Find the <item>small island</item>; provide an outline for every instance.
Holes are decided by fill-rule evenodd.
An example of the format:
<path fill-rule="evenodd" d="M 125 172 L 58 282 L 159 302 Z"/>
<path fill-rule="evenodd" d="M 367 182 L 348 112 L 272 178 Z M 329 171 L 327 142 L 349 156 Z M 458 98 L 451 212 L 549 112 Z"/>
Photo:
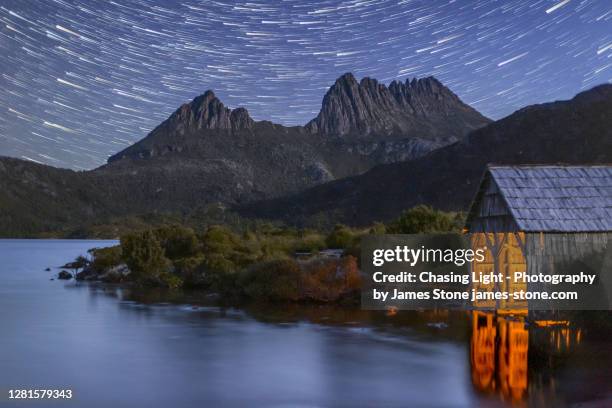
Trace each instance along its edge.
<path fill-rule="evenodd" d="M 178 225 L 161 226 L 128 233 L 121 236 L 119 246 L 89 249 L 89 257 L 80 257 L 65 266 L 82 271 L 75 273 L 76 280 L 126 284 L 136 287 L 194 290 L 216 295 L 222 299 L 273 302 L 306 302 L 355 304 L 359 301 L 362 278 L 359 266 L 360 238 L 367 234 L 439 232 L 458 231 L 462 220 L 462 214 L 446 213 L 424 206 L 418 206 L 404 212 L 399 218 L 388 224 L 377 223 L 367 228 L 358 229 L 339 224 L 326 233 L 310 229 L 296 229 L 265 224 L 251 230 L 235 231 L 226 226 L 213 225 L 200 232 L 189 227 Z"/>

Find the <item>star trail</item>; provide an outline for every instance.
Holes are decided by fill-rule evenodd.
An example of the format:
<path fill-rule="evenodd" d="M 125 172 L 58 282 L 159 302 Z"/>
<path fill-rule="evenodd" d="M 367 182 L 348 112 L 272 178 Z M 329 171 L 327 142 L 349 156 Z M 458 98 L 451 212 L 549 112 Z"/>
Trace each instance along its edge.
<path fill-rule="evenodd" d="M 434 75 L 469 104 L 495 120 L 529 104 L 568 98 L 580 91 L 611 80 L 612 50 L 612 3 L 606 0 L 436 1 L 396 1 L 374 0 L 334 1 L 172 1 L 118 0 L 112 1 L 30 0 L 0 1 L 0 155 L 12 156 L 61 167 L 88 169 L 104 164 L 107 157 L 145 136 L 181 104 L 211 88 L 230 108 L 245 106 L 256 120 L 268 120 L 289 125 L 304 124 L 318 113 L 324 93 L 339 75 L 351 70 L 358 78 L 369 76 L 388 84 L 391 80 Z"/>

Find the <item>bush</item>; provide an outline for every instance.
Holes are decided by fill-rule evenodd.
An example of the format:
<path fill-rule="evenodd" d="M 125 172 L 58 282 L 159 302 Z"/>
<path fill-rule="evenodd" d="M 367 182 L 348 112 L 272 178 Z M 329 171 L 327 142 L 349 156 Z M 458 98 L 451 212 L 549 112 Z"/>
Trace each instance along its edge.
<path fill-rule="evenodd" d="M 243 267 L 252 264 L 258 256 L 254 254 L 260 249 L 251 247 L 252 242 L 242 239 L 236 234 L 224 227 L 218 226 L 211 226 L 203 235 L 201 239 L 204 259 L 202 266 L 204 273 L 204 282 L 213 289 L 219 291 L 224 291 L 233 285 L 233 275 Z"/>
<path fill-rule="evenodd" d="M 113 247 L 100 248 L 96 248 L 89 250 L 89 252 L 93 258 L 90 267 L 93 270 L 98 273 L 102 272 L 108 269 L 119 265 L 122 261 L 122 253 L 121 246 L 111 246 Z"/>
<path fill-rule="evenodd" d="M 323 249 L 327 246 L 325 237 L 318 233 L 312 232 L 307 232 L 309 233 L 304 233 L 296 244 L 295 250 L 300 250 L 305 251 L 316 252 Z"/>
<path fill-rule="evenodd" d="M 354 244 L 355 240 L 355 235 L 352 230 L 348 227 L 340 224 L 337 224 L 332 231 L 326 238 L 326 243 L 329 249 L 330 248 L 345 249 L 350 247 Z"/>
<path fill-rule="evenodd" d="M 233 262 L 222 255 L 218 254 L 208 254 L 205 259 L 202 265 L 203 273 L 203 281 L 204 285 L 217 292 L 231 292 L 234 288 L 235 275 L 238 268 Z"/>
<path fill-rule="evenodd" d="M 169 260 L 165 256 L 164 251 L 159 242 L 155 234 L 151 231 L 144 231 L 144 232 L 128 234 L 121 237 L 121 248 L 123 258 L 134 276 L 135 280 L 154 280 L 158 279 L 162 273 L 168 271 L 170 264 Z"/>
<path fill-rule="evenodd" d="M 232 251 L 239 239 L 236 235 L 228 229 L 221 226 L 211 226 L 206 231 L 201 238 L 202 244 L 202 248 L 205 254 L 209 253 L 226 254 Z"/>
<path fill-rule="evenodd" d="M 155 229 L 155 234 L 161 246 L 164 250 L 166 257 L 173 260 L 175 259 L 191 257 L 197 254 L 199 245 L 197 237 L 194 231 L 190 228 L 179 226 L 166 226 Z"/>
<path fill-rule="evenodd" d="M 171 289 L 177 289 L 183 286 L 183 280 L 179 277 L 167 271 L 163 271 L 158 277 L 159 285 Z"/>
<path fill-rule="evenodd" d="M 344 274 L 346 287 L 347 291 L 357 291 L 362 289 L 362 281 L 360 271 L 358 265 L 357 258 L 353 256 L 347 256 L 342 259 L 341 267 Z"/>
<path fill-rule="evenodd" d="M 305 297 L 319 301 L 333 301 L 338 299 L 349 292 L 353 292 L 361 288 L 361 277 L 357 265 L 357 259 L 351 255 L 338 260 L 316 260 L 305 266 L 303 281 L 303 293 Z"/>
<path fill-rule="evenodd" d="M 424 233 L 447 232 L 453 231 L 457 229 L 455 220 L 451 214 L 436 210 L 424 205 L 419 205 L 403 212 L 400 217 L 391 223 L 387 229 L 387 233 L 398 234 L 411 234 Z"/>
<path fill-rule="evenodd" d="M 300 269 L 297 263 L 293 260 L 277 260 L 258 264 L 253 266 L 241 274 L 238 282 L 245 295 L 251 298 L 259 300 L 282 301 L 290 300 L 294 301 L 299 299 L 300 295 L 299 287 L 301 278 Z"/>
<path fill-rule="evenodd" d="M 181 277 L 185 286 L 196 287 L 205 285 L 203 267 L 206 258 L 200 254 L 192 257 L 184 258 L 172 261 L 175 269 L 174 271 L 177 276 Z"/>
<path fill-rule="evenodd" d="M 369 231 L 369 234 L 374 235 L 382 235 L 386 234 L 387 230 L 387 228 L 384 223 L 379 222 L 375 222 L 372 226 Z"/>

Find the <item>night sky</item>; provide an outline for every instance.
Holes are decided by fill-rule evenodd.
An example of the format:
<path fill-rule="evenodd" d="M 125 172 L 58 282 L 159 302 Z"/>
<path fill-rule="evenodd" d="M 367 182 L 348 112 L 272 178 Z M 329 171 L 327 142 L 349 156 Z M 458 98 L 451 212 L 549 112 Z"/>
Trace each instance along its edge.
<path fill-rule="evenodd" d="M 495 120 L 525 105 L 570 97 L 580 91 L 612 80 L 612 4 L 609 0 L 427 1 L 308 1 L 288 0 L 239 2 L 221 1 L 142 1 L 0 0 L 0 155 L 14 156 L 62 167 L 89 169 L 104 163 L 107 157 L 145 136 L 181 104 L 211 88 L 229 107 L 245 106 L 256 120 L 266 119 L 285 124 L 304 124 L 318 113 L 325 90 L 344 72 L 352 71 L 358 79 L 367 75 L 387 84 L 392 80 L 434 75 L 472 106 Z"/>

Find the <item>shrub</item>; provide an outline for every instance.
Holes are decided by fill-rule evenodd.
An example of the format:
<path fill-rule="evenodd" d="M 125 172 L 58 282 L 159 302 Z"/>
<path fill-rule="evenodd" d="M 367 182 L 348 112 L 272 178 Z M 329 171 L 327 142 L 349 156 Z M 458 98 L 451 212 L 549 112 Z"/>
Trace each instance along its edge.
<path fill-rule="evenodd" d="M 92 261 L 90 266 L 94 271 L 98 273 L 118 265 L 122 262 L 122 253 L 121 246 L 115 246 L 103 248 L 95 248 L 88 251 L 92 257 Z"/>
<path fill-rule="evenodd" d="M 340 224 L 337 224 L 332 231 L 326 238 L 326 243 L 329 248 L 339 248 L 345 249 L 351 247 L 355 241 L 355 235 L 352 230 L 348 227 Z"/>
<path fill-rule="evenodd" d="M 231 252 L 238 241 L 238 238 L 235 234 L 225 227 L 219 226 L 211 226 L 206 231 L 201 238 L 202 242 L 202 248 L 205 254 L 212 253 L 225 254 Z"/>
<path fill-rule="evenodd" d="M 205 285 L 203 269 L 205 258 L 203 255 L 199 254 L 199 255 L 191 257 L 178 259 L 173 261 L 175 270 L 175 274 L 182 278 L 185 285 L 193 287 Z"/>
<path fill-rule="evenodd" d="M 436 210 L 428 206 L 423 205 L 419 205 L 403 212 L 400 216 L 387 227 L 387 232 L 394 234 L 413 234 L 422 233 L 449 232 L 456 229 L 455 221 L 451 214 Z"/>
<path fill-rule="evenodd" d="M 199 246 L 197 237 L 194 231 L 190 228 L 174 225 L 176 226 L 166 226 L 155 229 L 155 234 L 161 246 L 164 250 L 166 257 L 173 260 L 176 259 L 190 257 L 196 255 Z"/>
<path fill-rule="evenodd" d="M 310 232 L 302 235 L 296 246 L 295 250 L 302 250 L 314 252 L 318 251 L 327 247 L 325 237 L 320 234 L 312 232 Z"/>
<path fill-rule="evenodd" d="M 164 256 L 164 251 L 152 230 L 143 232 L 128 234 L 121 237 L 121 248 L 123 258 L 133 274 L 136 280 L 140 280 L 159 279 L 160 275 L 169 269 L 170 263 L 168 259 Z"/>
<path fill-rule="evenodd" d="M 300 295 L 300 289 L 299 291 L 301 277 L 299 265 L 293 260 L 278 260 L 256 264 L 240 275 L 239 284 L 245 295 L 251 298 L 261 300 L 279 301 L 286 300 L 298 300 Z"/>
<path fill-rule="evenodd" d="M 177 289 L 183 286 L 183 280 L 179 277 L 167 271 L 159 273 L 158 279 L 160 286 L 165 287 L 171 289 Z"/>
<path fill-rule="evenodd" d="M 384 223 L 379 222 L 375 222 L 372 226 L 369 231 L 369 234 L 374 235 L 383 235 L 387 232 L 387 228 Z"/>
<path fill-rule="evenodd" d="M 362 286 L 362 281 L 361 276 L 358 265 L 357 258 L 353 256 L 347 256 L 342 259 L 341 267 L 343 271 L 347 290 L 352 291 L 361 290 Z"/>
<path fill-rule="evenodd" d="M 338 260 L 316 260 L 305 266 L 303 281 L 303 293 L 305 297 L 319 301 L 333 301 L 338 299 L 347 293 L 352 292 L 361 288 L 361 277 L 357 265 L 357 259 L 351 255 Z"/>
<path fill-rule="evenodd" d="M 238 268 L 232 261 L 220 254 L 208 254 L 205 259 L 202 265 L 203 275 L 203 283 L 211 289 L 220 292 L 228 292 L 233 290 L 234 286 L 234 276 Z"/>

